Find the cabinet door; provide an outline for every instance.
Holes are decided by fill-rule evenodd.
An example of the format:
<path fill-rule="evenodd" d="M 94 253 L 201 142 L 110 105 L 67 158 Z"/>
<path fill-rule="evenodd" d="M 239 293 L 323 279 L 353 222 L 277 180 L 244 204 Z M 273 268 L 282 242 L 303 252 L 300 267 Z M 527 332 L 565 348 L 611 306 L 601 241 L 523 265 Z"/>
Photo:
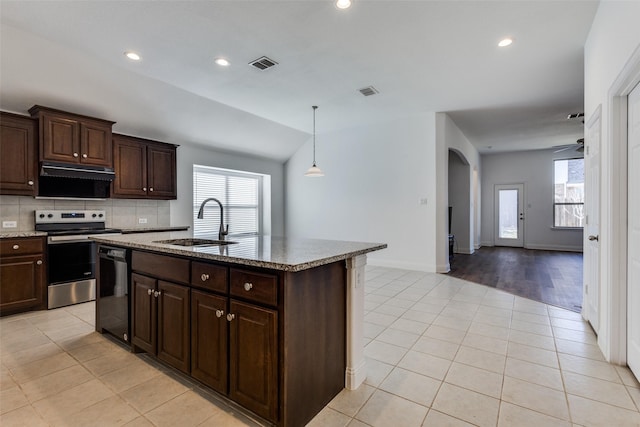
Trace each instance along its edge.
<path fill-rule="evenodd" d="M 84 164 L 93 165 L 104 166 L 109 168 L 113 167 L 113 156 L 111 125 L 98 122 L 88 122 L 80 122 L 80 162 Z"/>
<path fill-rule="evenodd" d="M 227 394 L 227 372 L 228 368 L 227 357 L 227 345 L 228 323 L 226 319 L 226 313 L 227 298 L 203 292 L 192 290 L 191 295 L 191 375 L 210 387 L 223 394 Z"/>
<path fill-rule="evenodd" d="M 176 199 L 176 151 L 175 147 L 162 147 L 149 145 L 147 149 L 147 160 L 148 192 L 149 197 L 159 199 Z"/>
<path fill-rule="evenodd" d="M 133 198 L 144 198 L 147 194 L 147 186 L 146 145 L 138 142 L 131 138 L 118 136 L 113 137 L 115 179 L 113 182 L 112 192 L 114 197 Z"/>
<path fill-rule="evenodd" d="M 278 358 L 277 329 L 277 312 L 237 301 L 230 300 L 230 313 L 233 317 L 230 321 L 230 386 L 229 397 L 246 408 L 267 419 L 274 421 L 277 417 L 278 401 L 277 362 Z"/>
<path fill-rule="evenodd" d="M 131 327 L 132 333 L 132 344 L 149 353 L 156 354 L 156 308 L 154 292 L 157 280 L 144 276 L 133 273 L 132 276 L 132 323 Z"/>
<path fill-rule="evenodd" d="M 41 119 L 40 156 L 40 160 L 58 161 L 70 163 L 78 163 L 80 156 L 80 147 L 79 138 L 80 134 L 78 121 L 61 117 L 55 115 L 43 114 Z"/>
<path fill-rule="evenodd" d="M 186 373 L 190 372 L 190 336 L 189 331 L 190 321 L 189 288 L 163 281 L 158 281 L 158 288 L 157 307 L 158 336 L 157 357 Z"/>
<path fill-rule="evenodd" d="M 21 256 L 0 258 L 0 314 L 11 314 L 27 308 L 44 307 L 44 292 L 46 287 L 45 280 L 45 268 L 42 254 L 37 255 Z"/>
<path fill-rule="evenodd" d="M 36 193 L 37 171 L 36 158 L 36 123 L 32 118 L 16 116 L 0 112 L 0 194 L 23 195 L 34 196 Z"/>

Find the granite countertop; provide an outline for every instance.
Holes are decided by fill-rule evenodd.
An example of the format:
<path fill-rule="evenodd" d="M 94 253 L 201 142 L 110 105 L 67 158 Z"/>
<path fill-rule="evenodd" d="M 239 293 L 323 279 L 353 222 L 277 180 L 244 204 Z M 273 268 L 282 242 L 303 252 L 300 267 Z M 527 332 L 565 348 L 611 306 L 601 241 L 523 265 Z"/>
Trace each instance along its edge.
<path fill-rule="evenodd" d="M 165 233 L 146 233 L 91 237 L 96 241 L 100 243 L 136 249 L 148 250 L 163 254 L 185 256 L 195 259 L 211 260 L 293 272 L 300 271 L 323 265 L 386 248 L 387 244 L 326 240 L 290 238 L 271 236 L 228 236 L 226 240 L 237 243 L 220 246 L 182 246 L 160 243 L 156 241 L 173 239 L 198 238 L 217 240 L 217 235 L 194 235 L 189 231 Z"/>
<path fill-rule="evenodd" d="M 0 232 L 0 239 L 11 238 L 17 238 L 36 237 L 47 236 L 47 232 L 37 231 L 15 231 L 13 232 Z"/>

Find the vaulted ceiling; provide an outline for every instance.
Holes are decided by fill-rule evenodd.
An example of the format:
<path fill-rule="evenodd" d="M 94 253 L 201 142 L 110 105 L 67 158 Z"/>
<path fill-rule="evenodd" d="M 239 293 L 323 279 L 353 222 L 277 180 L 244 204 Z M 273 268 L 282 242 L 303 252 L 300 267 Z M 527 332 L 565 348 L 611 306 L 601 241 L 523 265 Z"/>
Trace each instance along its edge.
<path fill-rule="evenodd" d="M 446 1 L 354 0 L 351 8 L 339 11 L 330 0 L 270 1 L 12 1 L 0 0 L 0 108 L 23 113 L 35 103 L 113 120 L 118 132 L 179 143 L 191 142 L 285 161 L 308 139 L 312 126 L 311 105 L 318 105 L 317 128 L 319 133 L 427 112 L 447 112 L 480 152 L 536 149 L 572 143 L 583 134 L 582 123 L 565 119 L 569 113 L 583 111 L 583 46 L 598 5 L 597 1 Z M 248 63 L 265 55 L 279 64 L 263 71 Z M 358 89 L 373 85 L 380 93 L 365 98 Z M 133 63 L 122 54 L 130 50 L 141 54 L 142 60 Z M 501 49 L 496 43 L 507 36 L 514 39 L 513 45 Z M 230 67 L 221 67 L 213 62 L 218 56 L 230 60 Z"/>

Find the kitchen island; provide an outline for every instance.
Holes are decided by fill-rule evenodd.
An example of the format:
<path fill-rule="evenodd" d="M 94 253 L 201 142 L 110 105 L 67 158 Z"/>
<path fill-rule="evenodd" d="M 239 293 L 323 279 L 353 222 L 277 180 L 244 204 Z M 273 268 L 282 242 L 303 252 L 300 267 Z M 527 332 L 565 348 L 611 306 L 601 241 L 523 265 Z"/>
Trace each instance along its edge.
<path fill-rule="evenodd" d="M 363 349 L 364 273 L 367 253 L 385 248 L 386 244 L 287 238 L 268 236 L 228 236 L 226 244 L 187 246 L 194 238 L 216 240 L 214 236 L 197 236 L 184 232 L 96 237 L 98 244 L 131 249 L 131 341 L 134 351 L 145 351 L 194 378 L 263 418 L 279 426 L 304 426 L 343 388 L 356 389 L 366 377 Z M 101 332 L 98 321 L 95 328 Z"/>

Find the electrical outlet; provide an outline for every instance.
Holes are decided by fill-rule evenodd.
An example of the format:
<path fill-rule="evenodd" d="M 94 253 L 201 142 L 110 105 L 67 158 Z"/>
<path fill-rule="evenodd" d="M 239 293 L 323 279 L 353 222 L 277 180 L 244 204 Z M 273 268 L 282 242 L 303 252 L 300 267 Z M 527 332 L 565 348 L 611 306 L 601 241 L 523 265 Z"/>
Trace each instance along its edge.
<path fill-rule="evenodd" d="M 427 200 L 428 202 L 427 198 L 420 198 L 419 202 L 421 206 L 422 205 L 427 205 Z"/>
<path fill-rule="evenodd" d="M 141 224 L 147 224 L 147 218 L 138 218 L 138 223 Z"/>
<path fill-rule="evenodd" d="M 17 228 L 17 221 L 2 221 L 2 228 Z"/>

